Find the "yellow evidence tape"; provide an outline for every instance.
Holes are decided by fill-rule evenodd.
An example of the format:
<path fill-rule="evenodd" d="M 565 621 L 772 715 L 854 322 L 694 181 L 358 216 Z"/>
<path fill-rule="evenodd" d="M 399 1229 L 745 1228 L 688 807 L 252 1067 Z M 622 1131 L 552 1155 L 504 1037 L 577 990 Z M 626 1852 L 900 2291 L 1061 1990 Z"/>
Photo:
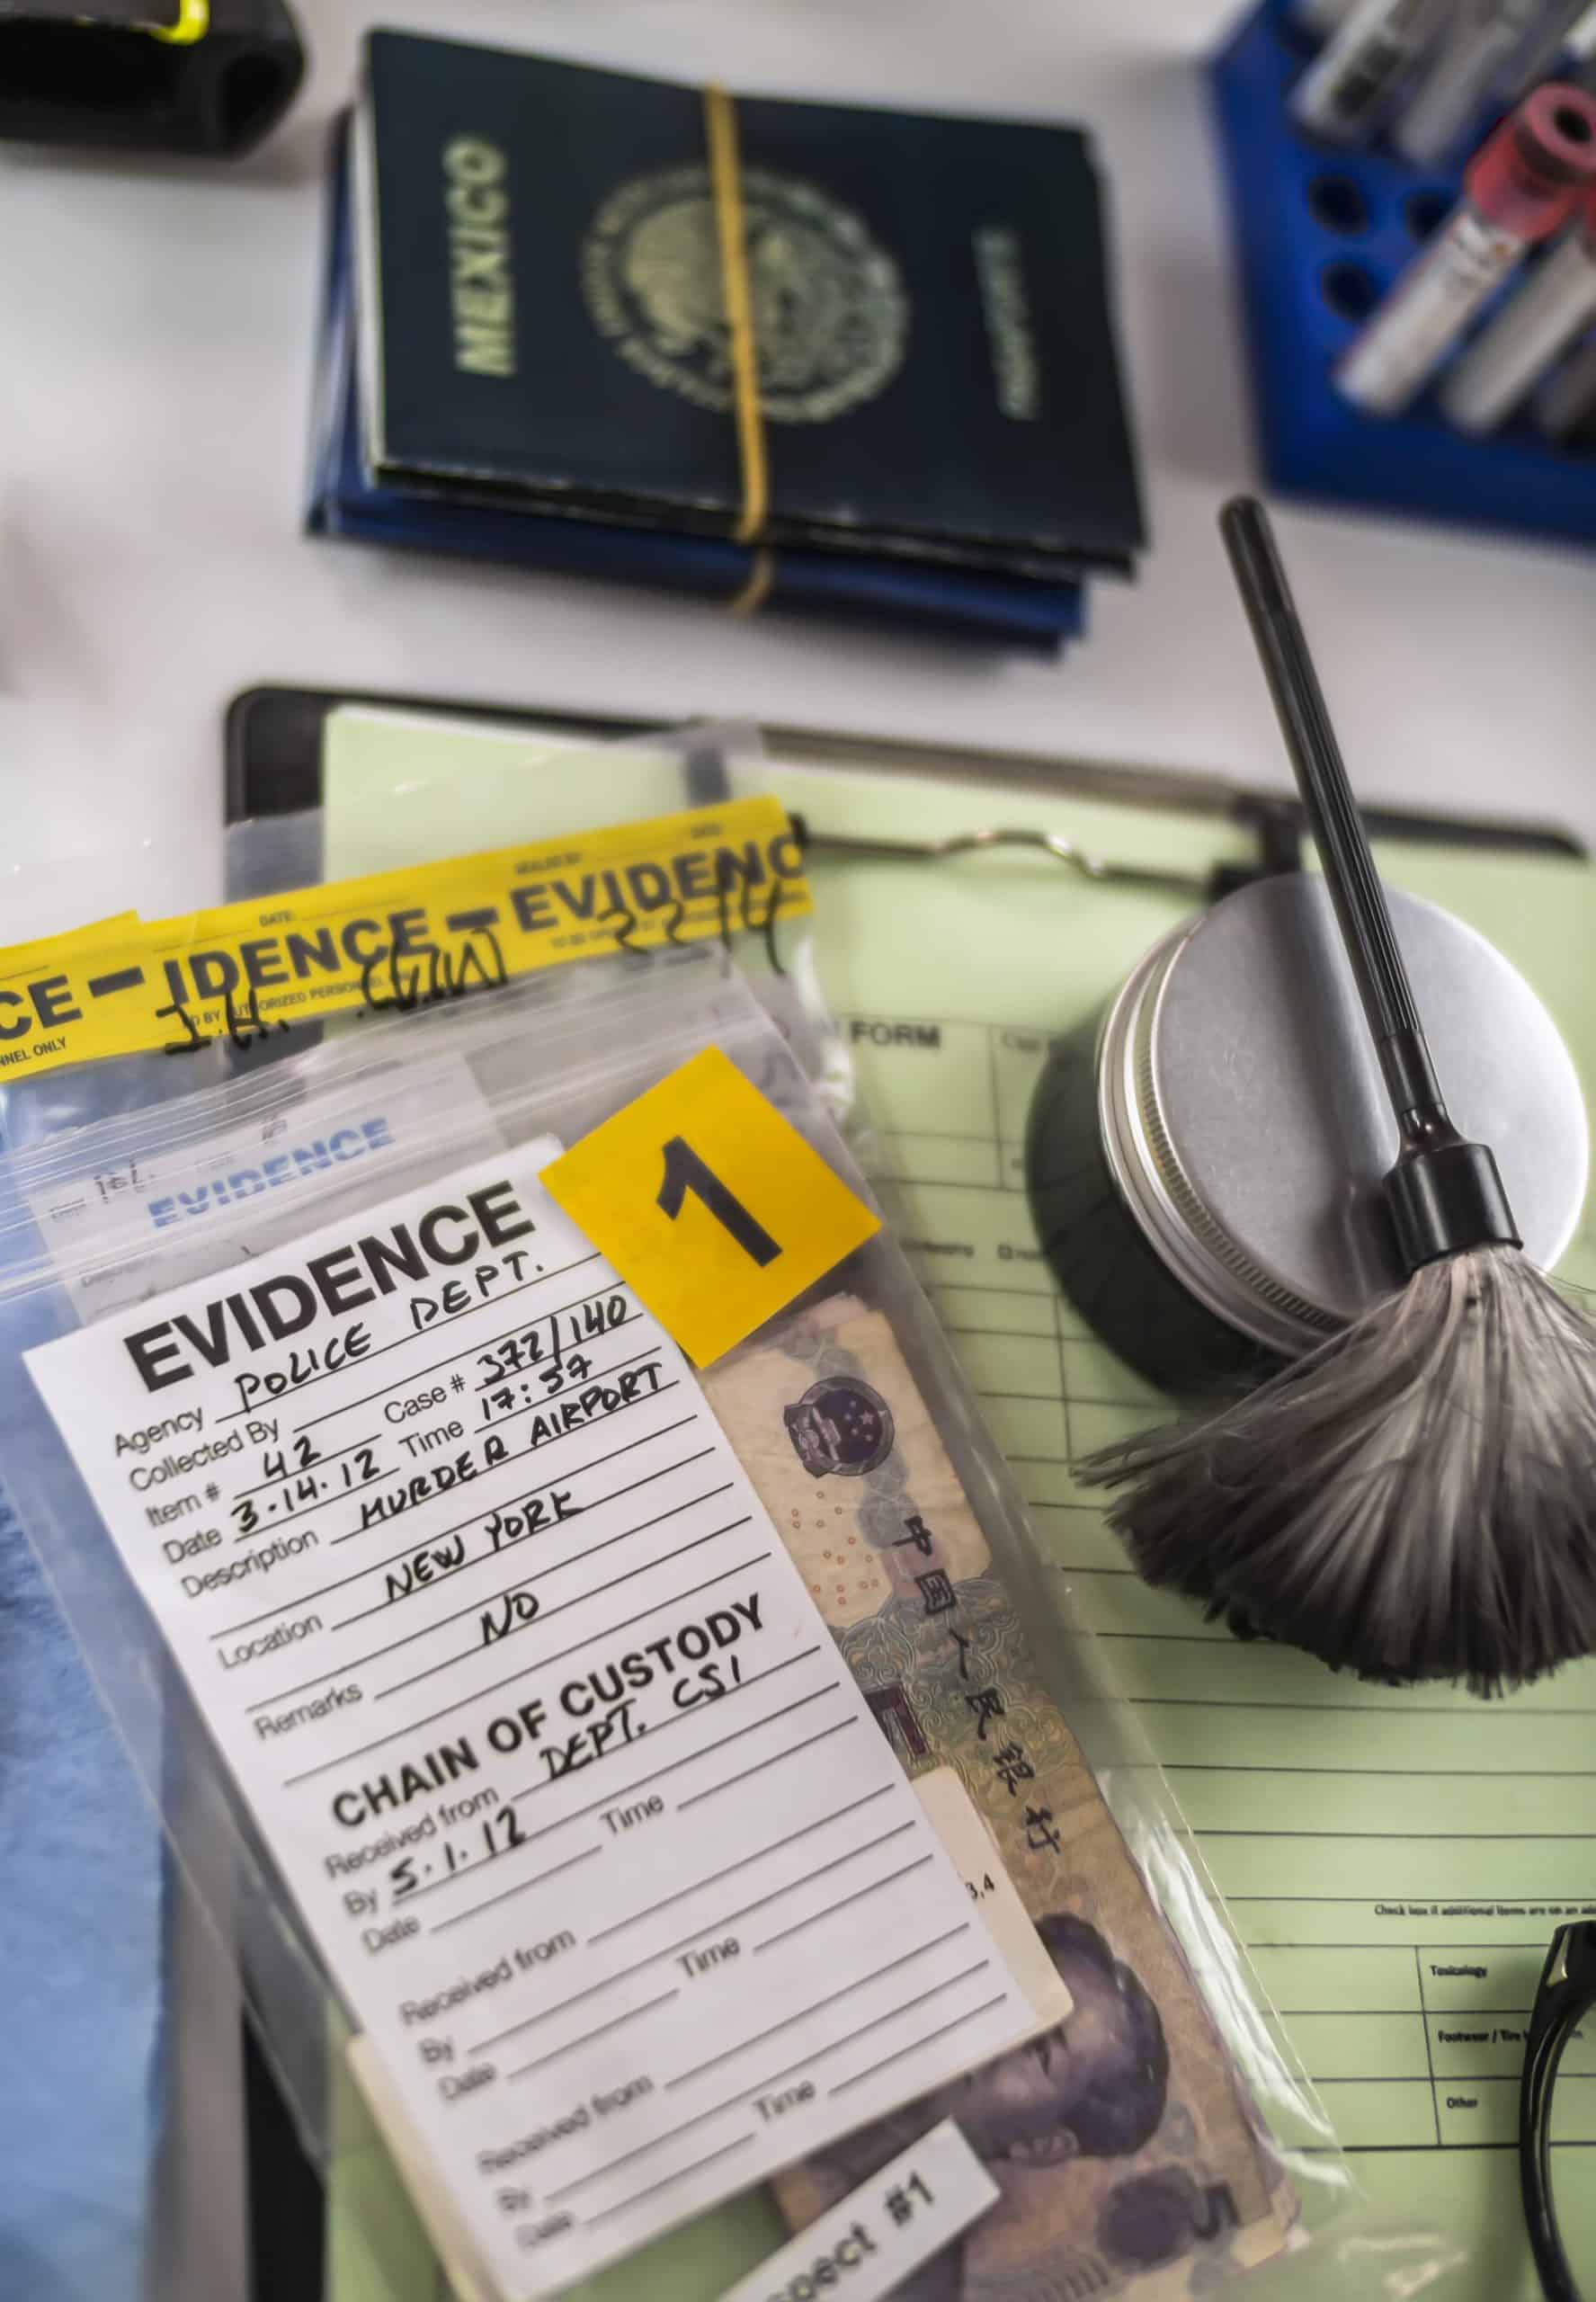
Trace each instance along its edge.
<path fill-rule="evenodd" d="M 397 1011 L 433 1003 L 586 957 L 714 937 L 727 930 L 807 915 L 813 907 L 798 841 L 779 801 L 759 797 L 533 844 L 527 843 L 143 923 L 117 921 L 0 953 L 0 1077 L 123 1054 L 200 1046 L 216 1038 L 359 1011 Z"/>

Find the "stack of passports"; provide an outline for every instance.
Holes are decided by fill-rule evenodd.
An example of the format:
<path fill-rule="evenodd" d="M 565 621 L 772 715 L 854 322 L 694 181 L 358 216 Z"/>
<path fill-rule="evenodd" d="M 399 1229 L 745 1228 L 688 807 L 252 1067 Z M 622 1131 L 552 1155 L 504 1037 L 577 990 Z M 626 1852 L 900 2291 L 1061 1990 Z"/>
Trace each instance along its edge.
<path fill-rule="evenodd" d="M 361 97 L 335 144 L 309 512 L 312 530 L 663 585 L 731 602 L 753 591 L 764 605 L 817 608 L 1055 651 L 1082 632 L 1087 577 L 1132 573 L 1145 531 L 1109 307 L 1099 182 L 1085 138 L 1071 128 L 740 97 L 735 102 L 741 216 L 769 498 L 755 538 L 742 542 L 750 486 L 736 411 L 733 342 L 701 94 L 694 88 L 455 42 L 380 31 L 369 37 Z"/>

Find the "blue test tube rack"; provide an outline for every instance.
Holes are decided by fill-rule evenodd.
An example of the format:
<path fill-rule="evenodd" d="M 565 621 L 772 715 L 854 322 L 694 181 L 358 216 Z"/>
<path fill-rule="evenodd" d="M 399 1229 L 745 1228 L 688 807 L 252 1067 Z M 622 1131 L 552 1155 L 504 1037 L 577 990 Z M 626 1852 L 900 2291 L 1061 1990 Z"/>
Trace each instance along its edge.
<path fill-rule="evenodd" d="M 1596 454 L 1557 449 L 1543 440 L 1523 413 L 1486 440 L 1462 435 L 1444 423 L 1431 390 L 1403 417 L 1365 416 L 1334 392 L 1330 370 L 1361 323 L 1459 195 L 1460 174 L 1417 170 L 1385 148 L 1337 147 L 1299 132 L 1286 112 L 1287 94 L 1313 51 L 1291 25 L 1288 0 L 1266 0 L 1212 64 L 1212 78 L 1241 272 L 1262 465 L 1280 493 L 1472 525 L 1596 543 Z"/>

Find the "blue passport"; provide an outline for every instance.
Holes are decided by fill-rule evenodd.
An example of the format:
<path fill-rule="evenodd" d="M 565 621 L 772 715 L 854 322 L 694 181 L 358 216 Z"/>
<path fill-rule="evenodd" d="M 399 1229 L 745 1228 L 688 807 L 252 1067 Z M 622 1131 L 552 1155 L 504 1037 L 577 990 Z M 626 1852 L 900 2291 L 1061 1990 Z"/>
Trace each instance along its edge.
<path fill-rule="evenodd" d="M 718 230 L 699 89 L 511 51 L 386 31 L 370 34 L 357 117 L 354 187 L 363 450 L 378 483 L 725 539 L 734 533 L 744 503 Z M 769 543 L 1045 580 L 1094 567 L 1128 571 L 1145 533 L 1110 310 L 1101 186 L 1087 138 L 1070 126 L 741 97 L 735 102 L 749 287 L 770 477 Z"/>
<path fill-rule="evenodd" d="M 723 539 L 500 503 L 463 500 L 434 489 L 385 484 L 372 474 L 362 434 L 359 332 L 354 304 L 354 232 L 346 122 L 334 141 L 308 523 L 316 533 L 497 561 L 551 572 L 657 584 L 725 603 L 742 593 L 756 564 L 753 551 Z M 1056 656 L 1085 629 L 1085 584 L 1073 575 L 1044 582 L 865 553 L 786 549 L 769 556 L 771 586 L 764 608 L 827 612 L 887 627 L 979 639 Z"/>

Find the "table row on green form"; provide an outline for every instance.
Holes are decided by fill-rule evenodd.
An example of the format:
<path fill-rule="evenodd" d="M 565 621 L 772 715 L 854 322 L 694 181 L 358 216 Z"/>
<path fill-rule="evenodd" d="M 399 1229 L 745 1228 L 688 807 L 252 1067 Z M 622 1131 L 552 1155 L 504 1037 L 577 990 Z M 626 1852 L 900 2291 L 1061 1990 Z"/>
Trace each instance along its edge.
<path fill-rule="evenodd" d="M 1344 1905 L 1343 1924 L 1367 1933 L 1361 1942 L 1252 1943 L 1252 1958 L 1279 2015 L 1274 2026 L 1294 2050 L 1317 2089 L 1343 2146 L 1351 2150 L 1516 2144 L 1519 2082 L 1535 1990 L 1556 1916 L 1541 1909 L 1503 1907 L 1492 1918 L 1490 1941 L 1405 1943 L 1373 1938 L 1399 1933 L 1405 1919 L 1380 1905 Z M 1577 2031 L 1566 2052 L 1557 2100 L 1557 2140 L 1596 2146 L 1596 2024 Z"/>
<path fill-rule="evenodd" d="M 843 1018 L 843 1028 L 867 1087 L 870 1115 L 890 1172 L 902 1179 L 958 1190 L 976 1187 L 1023 1191 L 1023 1146 L 1030 1100 L 1042 1069 L 1057 1041 L 1040 1032 L 982 1022 L 854 1017 Z"/>

